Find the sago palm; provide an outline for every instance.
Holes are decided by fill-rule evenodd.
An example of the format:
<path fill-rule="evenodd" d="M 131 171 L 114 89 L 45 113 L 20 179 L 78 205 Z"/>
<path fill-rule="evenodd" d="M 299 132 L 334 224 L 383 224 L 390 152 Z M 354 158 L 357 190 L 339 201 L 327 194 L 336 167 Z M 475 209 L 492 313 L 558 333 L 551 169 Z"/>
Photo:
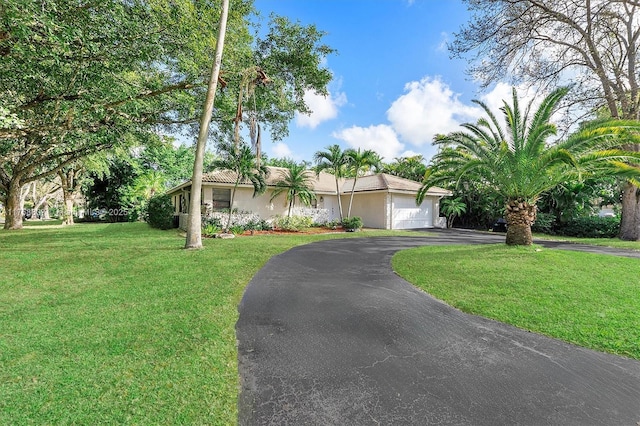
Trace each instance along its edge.
<path fill-rule="evenodd" d="M 487 116 L 474 124 L 462 124 L 464 130 L 437 138 L 434 143 L 445 147 L 433 159 L 433 165 L 428 171 L 416 201 L 421 203 L 429 187 L 451 181 L 460 182 L 464 179 L 483 181 L 506 199 L 505 216 L 508 226 L 506 243 L 512 245 L 528 245 L 532 244 L 531 225 L 536 220 L 536 202 L 541 194 L 566 181 L 587 176 L 620 175 L 632 178 L 638 176 L 640 169 L 624 162 L 638 162 L 639 153 L 629 152 L 617 148 L 634 138 L 633 133 L 640 131 L 640 123 L 633 121 L 612 120 L 589 122 L 564 140 L 548 143 L 549 137 L 556 135 L 556 126 L 549 122 L 559 103 L 568 92 L 568 88 L 559 88 L 545 98 L 531 117 L 531 102 L 523 112 L 520 108 L 515 88 L 513 92 L 512 106 L 504 102 L 502 109 L 506 125 L 504 130 L 487 106 L 479 101 L 473 101 L 483 108 Z"/>
<path fill-rule="evenodd" d="M 242 182 L 250 182 L 254 188 L 253 197 L 263 193 L 266 189 L 266 178 L 268 175 L 268 169 L 263 165 L 258 165 L 255 156 L 250 147 L 243 143 L 237 146 L 233 143 L 224 141 L 219 143 L 218 148 L 219 158 L 213 162 L 213 168 L 219 170 L 229 170 L 234 172 L 236 176 L 231 195 L 228 219 L 225 231 L 229 229 L 231 222 L 234 199 L 238 185 Z"/>
<path fill-rule="evenodd" d="M 271 197 L 271 202 L 282 194 L 285 193 L 285 199 L 288 204 L 288 217 L 291 217 L 291 213 L 297 197 L 305 205 L 310 205 L 315 196 L 313 189 L 313 176 L 312 172 L 308 170 L 304 164 L 291 164 L 285 171 L 281 172 L 279 179 L 275 184 L 275 188 Z"/>

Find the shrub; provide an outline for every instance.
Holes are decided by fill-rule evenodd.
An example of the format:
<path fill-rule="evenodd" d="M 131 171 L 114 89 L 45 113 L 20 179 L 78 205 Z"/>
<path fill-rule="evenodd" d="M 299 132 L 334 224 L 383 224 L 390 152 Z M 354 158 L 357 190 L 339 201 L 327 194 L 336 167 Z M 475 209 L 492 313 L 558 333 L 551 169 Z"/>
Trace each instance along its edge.
<path fill-rule="evenodd" d="M 293 216 L 289 217 L 283 216 L 279 216 L 273 219 L 273 227 L 279 229 L 287 231 L 299 231 L 305 228 L 310 228 L 313 222 L 312 217 L 302 216 Z"/>
<path fill-rule="evenodd" d="M 536 221 L 531 226 L 533 232 L 549 234 L 553 233 L 554 229 L 555 219 L 555 215 L 548 213 L 542 213 L 538 212 L 536 217 Z"/>
<path fill-rule="evenodd" d="M 354 231 L 362 228 L 363 227 L 363 223 L 361 218 L 357 216 L 352 216 L 354 217 L 347 218 L 343 218 L 342 222 L 342 226 L 345 230 L 350 231 Z"/>
<path fill-rule="evenodd" d="M 202 228 L 202 234 L 206 237 L 213 237 L 213 236 L 221 231 L 221 228 L 213 223 L 206 223 Z"/>
<path fill-rule="evenodd" d="M 235 225 L 230 227 L 229 232 L 230 232 L 235 235 L 239 235 L 241 234 L 245 231 L 245 227 L 240 225 Z"/>
<path fill-rule="evenodd" d="M 559 226 L 558 227 L 556 232 L 560 235 L 585 238 L 614 238 L 618 236 L 620 228 L 620 219 L 617 217 L 582 217 L 573 219 Z"/>
<path fill-rule="evenodd" d="M 165 194 L 153 196 L 149 201 L 147 207 L 147 221 L 151 227 L 161 229 L 171 229 L 174 225 L 174 207 L 172 204 L 171 197 Z"/>

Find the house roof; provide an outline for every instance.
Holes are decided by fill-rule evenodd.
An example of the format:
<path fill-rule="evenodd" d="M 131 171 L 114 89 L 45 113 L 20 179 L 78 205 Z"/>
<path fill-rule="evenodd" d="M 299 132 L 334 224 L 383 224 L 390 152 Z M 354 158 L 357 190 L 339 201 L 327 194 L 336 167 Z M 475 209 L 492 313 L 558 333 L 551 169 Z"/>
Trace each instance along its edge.
<path fill-rule="evenodd" d="M 412 193 L 417 193 L 421 187 L 421 183 L 400 177 L 391 175 L 384 173 L 377 174 L 358 177 L 354 190 L 356 192 L 379 191 L 403 192 Z M 442 196 L 448 196 L 452 195 L 451 191 L 436 187 L 432 187 L 427 191 L 427 195 Z M 353 187 L 354 179 L 349 177 L 344 183 L 341 189 L 342 193 L 350 193 Z"/>
<path fill-rule="evenodd" d="M 359 177 L 356 182 L 355 192 L 383 191 L 417 193 L 421 187 L 421 183 L 384 173 Z M 335 194 L 335 180 L 333 175 L 323 171 L 318 175 L 309 169 L 309 175 L 313 178 L 312 183 L 314 192 L 318 193 Z M 236 174 L 229 170 L 218 170 L 203 175 L 203 183 L 235 185 Z M 269 174 L 266 180 L 267 186 L 274 186 L 281 179 L 288 169 L 280 167 L 268 166 Z M 354 178 L 345 179 L 341 178 L 339 183 L 341 194 L 351 193 Z M 427 195 L 438 196 L 449 196 L 453 194 L 449 191 L 438 187 L 433 187 L 428 190 Z M 169 193 L 191 186 L 192 182 L 188 181 L 171 189 Z M 240 185 L 252 185 L 248 180 L 240 181 Z"/>

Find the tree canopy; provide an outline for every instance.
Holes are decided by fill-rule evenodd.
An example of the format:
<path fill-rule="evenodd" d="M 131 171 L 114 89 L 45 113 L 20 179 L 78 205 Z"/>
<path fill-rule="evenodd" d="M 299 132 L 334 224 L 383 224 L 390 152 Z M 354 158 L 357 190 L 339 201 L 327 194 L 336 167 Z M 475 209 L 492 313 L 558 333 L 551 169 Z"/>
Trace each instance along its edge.
<path fill-rule="evenodd" d="M 220 12 L 211 2 L 184 0 L 98 0 L 86 3 L 64 0 L 55 0 L 44 3 L 19 0 L 7 0 L 0 5 L 0 198 L 7 208 L 6 228 L 21 228 L 21 215 L 16 210 L 16 194 L 24 184 L 46 176 L 86 155 L 118 145 L 137 144 L 152 130 L 194 132 L 205 94 L 216 41 L 215 31 Z M 251 18 L 255 13 L 252 0 L 233 0 L 231 4 L 224 62 L 211 133 L 218 136 L 232 132 L 240 101 L 277 139 L 286 135 L 288 122 L 296 111 L 309 112 L 302 97 L 307 90 L 324 93 L 332 74 L 322 65 L 323 58 L 334 50 L 321 43 L 323 33 L 312 26 L 304 26 L 272 15 L 265 37 L 254 39 L 251 35 Z M 249 97 L 239 98 L 239 93 L 248 68 L 266 74 L 269 83 L 256 88 Z M 242 116 L 247 124 L 250 117 Z"/>

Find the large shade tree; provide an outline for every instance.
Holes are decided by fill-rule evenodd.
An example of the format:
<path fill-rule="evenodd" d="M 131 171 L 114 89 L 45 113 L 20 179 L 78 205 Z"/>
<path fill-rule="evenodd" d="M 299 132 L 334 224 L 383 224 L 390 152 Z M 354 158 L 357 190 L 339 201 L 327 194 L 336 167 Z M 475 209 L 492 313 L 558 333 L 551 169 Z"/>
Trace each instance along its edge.
<path fill-rule="evenodd" d="M 42 2 L 7 0 L 0 4 L 0 131 L 0 199 L 6 206 L 5 228 L 21 228 L 21 216 L 16 206 L 16 194 L 24 184 L 44 178 L 90 154 L 131 142 L 152 127 L 193 122 L 197 105 L 203 94 L 215 42 L 215 24 L 219 19 L 219 10 L 208 3 L 188 0 L 99 0 L 88 2 L 57 0 Z M 238 62 L 246 55 L 250 41 L 246 17 L 251 11 L 251 1 L 235 0 L 230 20 L 234 23 L 230 36 L 236 49 L 230 58 Z"/>
<path fill-rule="evenodd" d="M 636 0 L 586 0 L 582 1 L 548 0 L 464 0 L 471 12 L 470 22 L 459 31 L 449 48 L 454 56 L 461 57 L 474 54 L 469 71 L 486 86 L 509 76 L 516 80 L 549 87 L 571 83 L 577 85 L 568 98 L 573 106 L 579 106 L 582 112 L 606 111 L 613 119 L 640 119 L 640 85 L 638 67 L 640 63 L 640 3 Z M 622 193 L 622 217 L 620 238 L 628 240 L 640 240 L 640 190 L 629 181 Z M 640 151 L 640 145 L 635 144 L 623 147 L 628 150 Z"/>
<path fill-rule="evenodd" d="M 640 130 L 640 122 L 615 120 L 588 123 L 565 139 L 552 143 L 548 140 L 556 134 L 556 127 L 550 120 L 559 103 L 568 91 L 565 87 L 554 91 L 545 98 L 535 112 L 531 111 L 532 101 L 523 111 L 520 106 L 515 88 L 511 106 L 505 101 L 501 110 L 505 120 L 504 129 L 487 106 L 479 101 L 474 101 L 483 108 L 487 116 L 474 124 L 462 124 L 463 130 L 438 138 L 435 143 L 447 146 L 433 158 L 434 165 L 429 170 L 416 201 L 421 204 L 429 187 L 453 180 L 461 182 L 465 179 L 484 181 L 506 199 L 505 214 L 508 226 L 506 243 L 512 245 L 528 245 L 532 243 L 531 225 L 536 219 L 536 203 L 541 194 L 566 181 L 582 176 L 616 174 L 632 178 L 639 175 L 638 169 L 626 165 L 623 161 L 637 161 L 640 157 L 637 153 L 616 149 L 623 143 L 631 142 L 632 132 Z"/>
<path fill-rule="evenodd" d="M 183 0 L 99 0 L 83 3 L 61 0 L 42 2 L 7 0 L 0 3 L 0 199 L 8 212 L 4 228 L 20 228 L 19 191 L 25 184 L 49 176 L 89 154 L 111 150 L 114 146 L 135 145 L 151 130 L 196 132 L 211 74 L 221 10 L 218 2 Z M 322 62 L 332 49 L 320 42 L 324 34 L 312 25 L 304 26 L 276 16 L 271 17 L 263 37 L 253 38 L 250 29 L 254 12 L 252 0 L 230 0 L 226 48 L 215 102 L 209 136 L 218 139 L 231 133 L 237 116 L 239 96 L 248 68 L 265 77 L 250 96 L 242 96 L 243 108 L 252 112 L 241 117 L 245 124 L 258 121 L 271 130 L 273 140 L 286 136 L 288 122 L 296 112 L 310 112 L 303 98 L 308 91 L 324 93 L 332 75 Z"/>

